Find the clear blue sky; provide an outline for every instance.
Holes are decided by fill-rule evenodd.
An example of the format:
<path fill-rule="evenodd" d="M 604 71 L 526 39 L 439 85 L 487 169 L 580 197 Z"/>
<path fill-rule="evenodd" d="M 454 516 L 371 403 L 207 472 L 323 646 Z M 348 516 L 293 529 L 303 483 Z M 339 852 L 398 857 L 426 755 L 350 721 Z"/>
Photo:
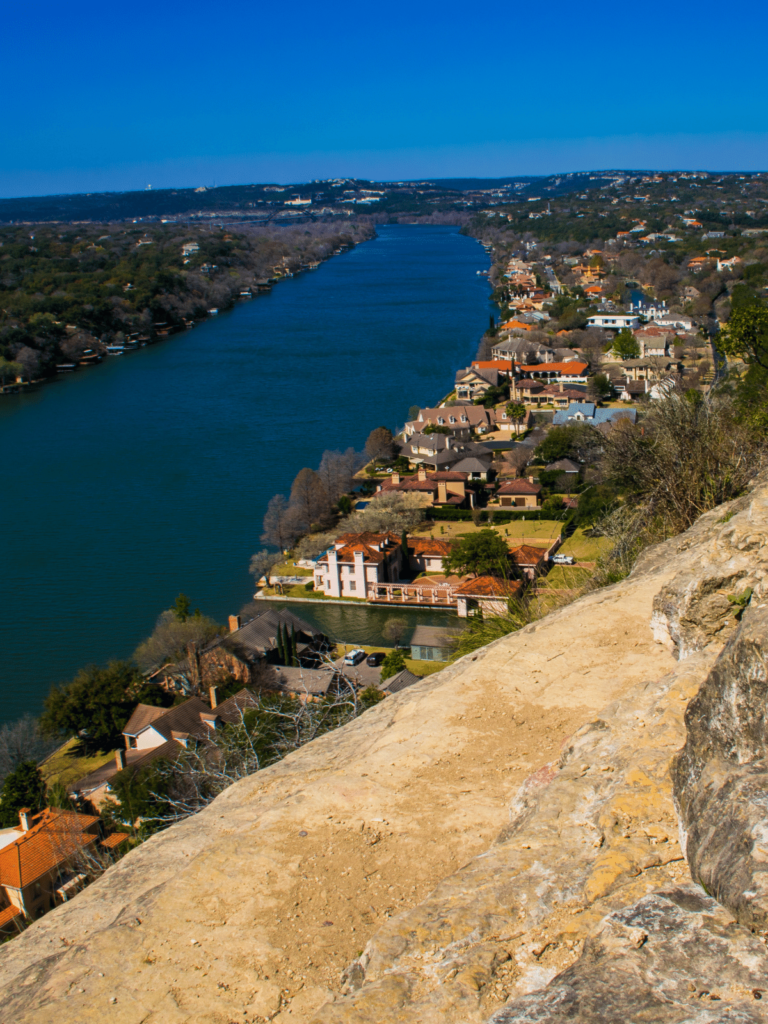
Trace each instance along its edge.
<path fill-rule="evenodd" d="M 362 4 L 257 3 L 144 0 L 130 4 L 28 1 L 4 6 L 3 115 L 0 136 L 0 192 L 1 196 L 259 181 L 301 181 L 338 175 L 390 179 L 463 175 L 496 176 L 613 167 L 768 169 L 768 91 L 760 50 L 768 21 L 768 6 L 753 0 L 735 6 L 704 0 L 650 0 L 645 4 L 553 2 Z"/>

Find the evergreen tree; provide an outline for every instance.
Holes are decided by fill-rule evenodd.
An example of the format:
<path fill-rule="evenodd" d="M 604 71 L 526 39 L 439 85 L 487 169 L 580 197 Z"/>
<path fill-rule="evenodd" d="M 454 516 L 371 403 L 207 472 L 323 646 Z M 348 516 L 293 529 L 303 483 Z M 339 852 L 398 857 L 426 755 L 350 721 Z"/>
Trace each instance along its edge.
<path fill-rule="evenodd" d="M 403 529 L 401 536 L 401 547 L 402 551 L 404 568 L 407 570 L 409 566 L 408 539 L 407 530 Z"/>
<path fill-rule="evenodd" d="M 298 657 L 297 643 L 295 626 L 291 625 L 291 663 L 294 667 L 298 667 L 299 664 Z"/>
<path fill-rule="evenodd" d="M 0 796 L 0 826 L 7 828 L 19 824 L 19 811 L 23 808 L 29 808 L 34 814 L 46 807 L 46 786 L 39 769 L 34 761 L 25 761 L 18 765 L 5 779 Z"/>
<path fill-rule="evenodd" d="M 283 665 L 285 664 L 285 650 L 282 623 L 278 625 L 277 638 L 277 648 L 278 662 Z"/>

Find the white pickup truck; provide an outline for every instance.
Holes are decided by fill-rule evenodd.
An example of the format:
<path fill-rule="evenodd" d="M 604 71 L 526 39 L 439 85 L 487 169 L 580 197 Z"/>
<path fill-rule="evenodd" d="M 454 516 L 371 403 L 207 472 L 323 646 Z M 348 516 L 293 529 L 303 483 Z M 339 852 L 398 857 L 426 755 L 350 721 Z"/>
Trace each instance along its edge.
<path fill-rule="evenodd" d="M 564 554 L 556 554 L 551 557 L 551 562 L 554 564 L 561 564 L 570 565 L 574 564 L 575 560 L 572 556 Z"/>

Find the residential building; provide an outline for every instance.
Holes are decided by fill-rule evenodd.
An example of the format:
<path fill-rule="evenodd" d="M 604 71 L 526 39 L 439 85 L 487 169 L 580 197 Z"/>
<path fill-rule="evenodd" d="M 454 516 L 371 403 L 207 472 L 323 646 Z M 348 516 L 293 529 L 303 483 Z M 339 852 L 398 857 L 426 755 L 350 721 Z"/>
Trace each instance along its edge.
<path fill-rule="evenodd" d="M 515 365 L 514 360 L 508 359 L 495 359 L 493 360 L 473 361 L 471 365 L 473 369 L 482 370 L 496 370 L 499 374 L 510 378 L 514 375 Z"/>
<path fill-rule="evenodd" d="M 633 330 L 639 325 L 640 321 L 639 317 L 632 313 L 609 312 L 594 314 L 588 318 L 588 327 L 594 327 L 608 330 L 619 331 L 623 329 Z"/>
<path fill-rule="evenodd" d="M 474 610 L 480 610 L 487 615 L 505 615 L 509 609 L 509 601 L 519 597 L 522 590 L 522 584 L 516 580 L 508 580 L 488 575 L 481 576 L 463 581 L 453 592 L 456 600 L 458 617 L 465 618 Z"/>
<path fill-rule="evenodd" d="M 414 493 L 423 496 L 425 506 L 438 506 L 445 505 L 459 507 L 464 504 L 468 495 L 472 499 L 472 492 L 467 492 L 466 485 L 468 474 L 451 471 L 440 471 L 429 473 L 422 465 L 414 476 L 402 478 L 398 472 L 378 486 L 378 492 L 396 491 Z"/>
<path fill-rule="evenodd" d="M 501 507 L 513 507 L 523 509 L 538 509 L 541 505 L 541 497 L 542 489 L 540 485 L 534 482 L 533 478 L 521 479 L 504 482 L 498 489 L 495 500 Z"/>
<path fill-rule="evenodd" d="M 416 433 L 423 433 L 426 426 L 445 427 L 456 437 L 469 438 L 473 432 L 484 433 L 488 431 L 490 424 L 489 412 L 481 406 L 458 404 L 457 405 L 428 409 L 421 409 L 416 419 L 405 424 L 406 438 Z"/>
<path fill-rule="evenodd" d="M 420 677 L 414 674 L 407 669 L 403 669 L 398 673 L 378 685 L 384 693 L 392 694 L 397 693 L 406 688 L 420 681 Z"/>
<path fill-rule="evenodd" d="M 315 627 L 288 609 L 267 608 L 243 625 L 239 616 L 229 616 L 230 633 L 213 641 L 200 655 L 201 684 L 205 688 L 215 685 L 222 678 L 233 677 L 246 686 L 257 684 L 263 661 L 275 661 L 278 645 L 277 638 L 281 629 L 296 637 L 297 654 L 300 664 L 314 668 L 329 645 L 328 637 Z"/>
<path fill-rule="evenodd" d="M 582 422 L 595 426 L 599 426 L 603 424 L 613 424 L 619 420 L 624 419 L 628 420 L 632 423 L 636 422 L 637 409 L 598 408 L 594 403 L 586 402 L 575 402 L 570 404 L 567 410 L 559 411 L 553 415 L 553 425 L 561 425 L 572 422 Z"/>
<path fill-rule="evenodd" d="M 520 419 L 513 418 L 506 410 L 506 405 L 493 410 L 494 423 L 493 428 L 496 431 L 507 431 L 516 435 L 523 433 L 531 427 L 533 420 L 533 414 L 531 410 L 526 410 L 525 415 Z"/>
<path fill-rule="evenodd" d="M 483 370 L 470 367 L 457 371 L 455 379 L 455 385 L 456 397 L 460 400 L 473 401 L 477 398 L 483 397 L 492 387 L 498 387 L 500 380 L 500 375 L 497 369 L 487 369 Z"/>
<path fill-rule="evenodd" d="M 557 472 L 567 474 L 573 476 L 577 476 L 580 472 L 580 468 L 579 464 L 572 460 L 567 458 L 563 458 L 550 463 L 545 467 L 547 472 Z"/>
<path fill-rule="evenodd" d="M 48 808 L 36 815 L 22 808 L 18 827 L 0 830 L 0 897 L 4 905 L 0 918 L 0 927 L 5 928 L 22 914 L 29 920 L 36 919 L 55 906 L 65 902 L 88 882 L 87 860 L 100 851 L 117 850 L 130 836 L 126 833 L 117 833 L 107 836 L 101 834 L 99 816 Z"/>
<path fill-rule="evenodd" d="M 589 364 L 585 362 L 573 359 L 566 362 L 549 362 L 534 364 L 521 364 L 517 369 L 521 377 L 548 381 L 560 381 L 564 383 L 573 383 L 586 384 L 588 379 L 587 372 Z"/>
<path fill-rule="evenodd" d="M 446 628 L 417 625 L 410 642 L 412 660 L 441 661 L 447 661 L 453 651 L 455 633 Z"/>
<path fill-rule="evenodd" d="M 330 597 L 354 597 L 366 600 L 368 584 L 396 582 L 400 579 L 403 563 L 403 553 L 399 537 L 392 533 L 343 534 L 316 562 L 314 573 L 315 590 L 324 593 Z"/>
<path fill-rule="evenodd" d="M 451 542 L 443 540 L 421 537 L 408 538 L 408 550 L 409 568 L 416 572 L 443 572 L 445 567 L 445 561 L 450 554 L 452 546 Z"/>
<path fill-rule="evenodd" d="M 517 363 L 528 364 L 548 362 L 563 361 L 570 359 L 579 359 L 578 355 L 568 348 L 555 348 L 538 341 L 531 340 L 527 338 L 511 338 L 500 339 L 491 349 L 492 360 L 510 360 Z"/>
<path fill-rule="evenodd" d="M 533 580 L 547 569 L 547 549 L 523 544 L 510 550 L 510 559 L 521 574 L 529 580 Z"/>

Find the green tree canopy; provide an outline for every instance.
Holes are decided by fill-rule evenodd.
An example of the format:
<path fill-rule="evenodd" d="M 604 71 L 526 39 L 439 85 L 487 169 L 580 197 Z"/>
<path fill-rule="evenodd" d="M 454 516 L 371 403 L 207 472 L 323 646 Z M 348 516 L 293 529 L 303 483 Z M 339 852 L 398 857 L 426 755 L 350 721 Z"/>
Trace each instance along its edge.
<path fill-rule="evenodd" d="M 618 332 L 614 340 L 612 348 L 614 353 L 619 359 L 624 360 L 640 357 L 640 346 L 631 330 L 625 328 Z"/>
<path fill-rule="evenodd" d="M 48 736 L 78 735 L 87 751 L 108 750 L 122 744 L 122 730 L 138 702 L 163 706 L 168 698 L 158 687 L 146 685 L 138 667 L 132 662 L 112 661 L 105 668 L 93 665 L 82 668 L 71 682 L 52 687 L 44 702 L 44 710 L 40 718 L 40 730 Z"/>
<path fill-rule="evenodd" d="M 395 649 L 386 656 L 382 664 L 380 680 L 383 681 L 395 675 L 406 667 L 404 654 L 401 650 Z"/>
<path fill-rule="evenodd" d="M 508 567 L 509 559 L 509 550 L 504 540 L 494 530 L 487 529 L 461 537 L 452 549 L 447 561 L 446 570 L 461 575 L 468 573 L 480 574 L 504 575 Z"/>
<path fill-rule="evenodd" d="M 535 457 L 545 463 L 550 463 L 563 458 L 573 458 L 581 461 L 588 455 L 596 443 L 599 436 L 590 426 L 576 423 L 569 423 L 564 425 L 553 427 L 536 449 Z"/>
<path fill-rule="evenodd" d="M 522 420 L 525 416 L 526 412 L 526 408 L 524 404 L 519 402 L 511 402 L 507 404 L 506 409 L 507 415 L 512 419 L 516 421 Z"/>
<path fill-rule="evenodd" d="M 733 310 L 727 324 L 723 326 L 717 338 L 716 345 L 721 353 L 732 358 L 740 358 L 749 363 L 768 370 L 768 308 L 762 305 L 750 305 Z"/>
<path fill-rule="evenodd" d="M 23 808 L 28 808 L 35 814 L 46 806 L 46 787 L 38 766 L 32 761 L 25 761 L 18 765 L 5 779 L 0 796 L 0 826 L 7 828 L 19 824 L 19 811 Z"/>

